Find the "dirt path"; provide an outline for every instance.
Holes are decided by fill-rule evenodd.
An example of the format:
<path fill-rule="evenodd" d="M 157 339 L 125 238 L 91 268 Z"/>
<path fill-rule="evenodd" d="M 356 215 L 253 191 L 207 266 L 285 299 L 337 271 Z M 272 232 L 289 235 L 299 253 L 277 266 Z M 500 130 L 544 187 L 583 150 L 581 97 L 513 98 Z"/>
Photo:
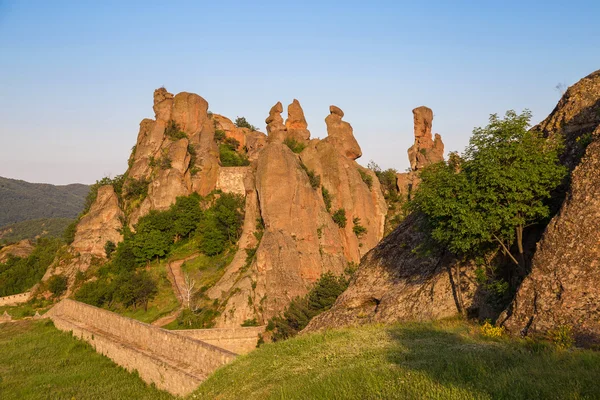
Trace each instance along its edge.
<path fill-rule="evenodd" d="M 152 322 L 151 325 L 162 327 L 172 322 L 177 318 L 184 308 L 183 304 L 185 289 L 185 278 L 183 273 L 181 267 L 185 262 L 199 256 L 199 254 L 195 253 L 185 258 L 173 261 L 167 264 L 167 276 L 172 286 L 180 305 L 180 307 L 169 314 L 158 319 Z"/>

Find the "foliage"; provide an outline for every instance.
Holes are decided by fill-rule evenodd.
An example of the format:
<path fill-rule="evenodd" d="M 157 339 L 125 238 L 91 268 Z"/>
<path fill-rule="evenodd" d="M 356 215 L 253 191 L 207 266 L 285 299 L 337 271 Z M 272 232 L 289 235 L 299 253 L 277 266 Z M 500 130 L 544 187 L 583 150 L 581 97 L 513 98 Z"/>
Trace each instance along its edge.
<path fill-rule="evenodd" d="M 242 196 L 232 194 L 223 193 L 218 198 L 213 205 L 204 214 L 204 216 L 199 225 L 198 234 L 200 238 L 200 250 L 204 253 L 210 256 L 222 253 L 229 245 L 234 245 L 237 241 L 241 233 L 244 215 L 243 213 L 244 201 Z"/>
<path fill-rule="evenodd" d="M 246 356 L 238 358 L 209 377 L 194 394 L 196 398 L 247 399 L 435 399 L 591 399 L 599 398 L 600 353 L 591 351 L 576 350 L 567 352 L 551 348 L 534 354 L 522 340 L 506 338 L 492 341 L 481 337 L 473 325 L 460 321 L 446 320 L 437 322 L 368 325 L 303 334 L 285 341 L 265 344 Z"/>
<path fill-rule="evenodd" d="M 124 196 L 126 200 L 138 199 L 142 200 L 146 197 L 148 193 L 148 189 L 150 182 L 148 179 L 142 178 L 141 179 L 127 178 L 124 188 Z"/>
<path fill-rule="evenodd" d="M 216 318 L 220 315 L 220 313 L 215 305 L 211 304 L 210 306 L 204 307 L 196 311 L 186 309 L 181 312 L 177 318 L 174 324 L 170 325 L 175 329 L 206 329 L 214 327 Z"/>
<path fill-rule="evenodd" d="M 175 121 L 171 120 L 167 123 L 167 125 L 165 129 L 165 136 L 174 141 L 177 140 L 184 138 L 187 138 L 187 134 L 181 130 L 180 126 L 175 122 Z"/>
<path fill-rule="evenodd" d="M 570 349 L 575 343 L 571 326 L 565 325 L 561 325 L 555 329 L 548 332 L 550 339 L 555 346 L 562 349 Z"/>
<path fill-rule="evenodd" d="M 300 153 L 305 149 L 306 145 L 292 138 L 287 138 L 284 140 L 284 144 L 288 146 L 292 152 L 296 153 Z"/>
<path fill-rule="evenodd" d="M 254 319 L 248 319 L 244 321 L 241 325 L 243 327 L 252 327 L 259 326 L 258 322 L 257 322 L 256 318 L 252 318 Z"/>
<path fill-rule="evenodd" d="M 226 137 L 226 132 L 222 130 L 215 130 L 214 136 L 214 140 L 218 143 L 224 141 Z"/>
<path fill-rule="evenodd" d="M 340 208 L 333 213 L 332 218 L 335 223 L 341 228 L 345 228 L 347 221 L 346 213 L 345 209 L 341 208 Z"/>
<path fill-rule="evenodd" d="M 412 209 L 422 212 L 427 217 L 427 228 L 433 240 L 456 255 L 464 257 L 471 257 L 483 254 L 491 245 L 500 246 L 513 262 L 523 269 L 524 265 L 522 238 L 525 226 L 540 222 L 550 214 L 545 202 L 550 196 L 550 192 L 560 183 L 566 172 L 564 167 L 558 163 L 558 155 L 561 145 L 556 139 L 546 139 L 536 132 L 527 130 L 531 116 L 528 110 L 519 115 L 509 110 L 503 120 L 494 114 L 486 128 L 476 128 L 466 151 L 462 157 L 452 154 L 448 162 L 437 163 L 426 168 L 421 174 L 422 181 L 412 203 Z M 518 246 L 518 260 L 509 252 L 512 242 Z"/>
<path fill-rule="evenodd" d="M 104 248 L 106 257 L 107 257 L 109 260 L 116 249 L 116 247 L 115 243 L 111 241 L 107 241 L 105 244 Z"/>
<path fill-rule="evenodd" d="M 67 290 L 67 286 L 68 282 L 67 277 L 63 275 L 54 275 L 48 279 L 47 284 L 48 289 L 55 297 L 59 297 Z"/>
<path fill-rule="evenodd" d="M 504 327 L 497 327 L 491 324 L 489 320 L 486 320 L 482 326 L 480 328 L 480 332 L 482 336 L 489 338 L 499 338 L 503 336 L 504 332 Z"/>
<path fill-rule="evenodd" d="M 0 204 L 2 208 L 0 215 L 0 233 L 8 225 L 30 220 L 46 218 L 74 219 L 82 211 L 85 198 L 91 187 L 87 185 L 77 184 L 59 186 L 33 183 L 0 177 Z"/>
<path fill-rule="evenodd" d="M 246 166 L 250 165 L 248 158 L 244 155 L 237 152 L 236 151 L 231 144 L 223 143 L 219 145 L 219 155 L 222 166 L 227 167 Z"/>
<path fill-rule="evenodd" d="M 156 296 L 158 292 L 157 284 L 144 269 L 131 273 L 127 273 L 120 275 L 117 284 L 118 288 L 116 292 L 116 300 L 120 301 L 125 307 L 129 307 L 133 306 L 134 310 L 138 305 L 143 305 L 146 312 L 148 307 L 148 302 Z"/>
<path fill-rule="evenodd" d="M 238 128 L 247 128 L 251 130 L 252 131 L 257 131 L 257 128 L 249 123 L 246 119 L 245 117 L 237 117 L 234 123 Z"/>
<path fill-rule="evenodd" d="M 331 211 L 332 201 L 332 197 L 329 191 L 323 186 L 321 188 L 322 195 L 326 209 L 329 213 Z"/>
<path fill-rule="evenodd" d="M 67 218 L 42 218 L 40 219 L 28 220 L 19 222 L 0 228 L 0 245 L 4 243 L 5 244 L 14 243 L 26 239 L 33 240 L 41 236 L 61 238 L 65 230 L 74 220 Z"/>
<path fill-rule="evenodd" d="M 121 196 L 125 178 L 124 179 L 124 175 L 118 175 L 113 178 L 106 176 L 101 179 L 96 181 L 93 185 L 91 185 L 88 193 L 85 199 L 84 204 L 83 210 L 80 215 L 80 217 L 88 213 L 91 207 L 97 198 L 98 190 L 101 186 L 112 185 L 115 192 L 119 197 Z"/>
<path fill-rule="evenodd" d="M 316 190 L 320 185 L 321 181 L 321 179 L 320 175 L 316 175 L 314 171 L 313 170 L 309 170 L 304 163 L 300 163 L 301 168 L 305 171 L 309 179 L 309 183 L 310 183 L 312 188 Z"/>
<path fill-rule="evenodd" d="M 54 259 L 62 244 L 61 240 L 54 238 L 39 238 L 33 251 L 28 257 L 24 258 L 14 257 L 10 256 L 6 263 L 0 264 L 0 297 L 26 292 L 28 290 L 40 280 Z"/>
<path fill-rule="evenodd" d="M 396 169 L 390 168 L 386 170 L 382 170 L 375 162 L 371 160 L 368 165 L 368 168 L 373 171 L 376 175 L 379 181 L 386 200 L 394 200 L 398 196 L 397 181 L 397 176 L 398 172 Z"/>
<path fill-rule="evenodd" d="M 354 219 L 353 217 L 353 231 L 355 235 L 359 238 L 363 236 L 363 235 L 367 233 L 367 228 L 361 225 L 360 219 L 359 217 L 355 217 Z"/>
<path fill-rule="evenodd" d="M 72 222 L 68 224 L 63 233 L 63 239 L 66 244 L 72 244 L 75 238 L 76 231 L 77 225 L 79 220 L 73 220 Z"/>
<path fill-rule="evenodd" d="M 324 273 L 305 297 L 294 297 L 281 316 L 272 317 L 268 324 L 267 329 L 272 331 L 272 337 L 273 341 L 283 340 L 296 335 L 300 331 L 306 327 L 312 318 L 330 308 L 341 293 L 348 287 L 349 281 L 344 275 L 338 276 L 333 275 L 331 272 Z"/>
<path fill-rule="evenodd" d="M 358 171 L 363 181 L 368 187 L 370 190 L 372 187 L 373 183 L 373 179 L 371 175 L 359 168 Z"/>

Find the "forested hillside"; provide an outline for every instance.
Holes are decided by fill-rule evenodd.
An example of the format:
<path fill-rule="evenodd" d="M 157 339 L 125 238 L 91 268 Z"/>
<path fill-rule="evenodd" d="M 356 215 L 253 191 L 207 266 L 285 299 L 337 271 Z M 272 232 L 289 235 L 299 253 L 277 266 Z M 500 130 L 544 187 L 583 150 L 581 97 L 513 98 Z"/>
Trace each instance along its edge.
<path fill-rule="evenodd" d="M 34 183 L 0 177 L 0 227 L 23 221 L 44 218 L 75 218 L 82 211 L 85 198 L 89 190 L 89 186 L 81 184 L 73 184 L 60 186 Z"/>

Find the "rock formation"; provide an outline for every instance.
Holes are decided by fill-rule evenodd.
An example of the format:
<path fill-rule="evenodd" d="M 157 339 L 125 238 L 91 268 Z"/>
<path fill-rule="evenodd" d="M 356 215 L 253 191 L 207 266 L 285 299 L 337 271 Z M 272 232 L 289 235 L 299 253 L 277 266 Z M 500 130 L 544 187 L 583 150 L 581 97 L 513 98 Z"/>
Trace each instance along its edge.
<path fill-rule="evenodd" d="M 292 103 L 288 107 L 288 117 L 286 120 L 285 124 L 287 131 L 287 137 L 300 143 L 307 144 L 310 138 L 310 133 L 307 128 L 308 125 L 305 118 L 303 110 L 298 100 L 294 99 Z"/>
<path fill-rule="evenodd" d="M 29 256 L 34 249 L 34 245 L 30 242 L 32 241 L 26 239 L 10 245 L 8 245 L 0 249 L 0 263 L 5 263 L 10 256 L 24 258 Z"/>
<path fill-rule="evenodd" d="M 356 160 L 362 156 L 362 151 L 353 134 L 353 130 L 350 124 L 342 120 L 344 113 L 339 107 L 332 105 L 330 108 L 330 113 L 325 120 L 327 127 L 328 136 L 323 141 L 330 143 L 339 152 L 346 157 L 352 160 Z"/>
<path fill-rule="evenodd" d="M 562 158 L 563 163 L 574 170 L 570 179 L 570 188 L 559 212 L 551 221 L 538 245 L 533 259 L 531 273 L 523 282 L 514 301 L 499 320 L 510 332 L 525 334 L 543 333 L 564 325 L 572 327 L 576 337 L 580 343 L 600 342 L 600 234 L 600 183 L 598 179 L 600 172 L 600 71 L 597 71 L 570 87 L 549 117 L 535 128 L 548 136 L 559 135 L 564 137 L 566 148 Z"/>
<path fill-rule="evenodd" d="M 410 171 L 405 173 L 399 173 L 397 176 L 397 185 L 400 195 L 409 199 L 411 192 L 417 188 L 420 181 L 418 176 L 418 172 L 427 166 L 444 160 L 444 145 L 440 135 L 436 133 L 433 140 L 432 133 L 433 111 L 427 107 L 421 106 L 413 110 L 414 120 L 414 143 L 408 150 L 408 155 L 410 163 Z"/>
<path fill-rule="evenodd" d="M 107 241 L 111 241 L 116 244 L 124 240 L 120 232 L 122 228 L 122 222 L 124 215 L 119 206 L 119 201 L 112 185 L 107 185 L 99 188 L 97 197 L 90 210 L 78 223 L 72 247 L 76 252 L 95 256 L 101 258 L 106 258 L 104 247 Z"/>
<path fill-rule="evenodd" d="M 420 218 L 412 213 L 393 231 L 363 258 L 354 278 L 349 287 L 337 300 L 331 309 L 314 318 L 305 330 L 312 331 L 326 328 L 373 323 L 388 323 L 407 320 L 428 320 L 455 316 L 459 311 L 459 304 L 463 304 L 466 310 L 477 306 L 476 286 L 474 282 L 474 267 L 469 265 L 457 265 L 455 260 L 448 254 L 441 252 L 425 255 L 418 249 L 425 239 L 424 233 L 418 229 Z M 458 288 L 458 274 L 460 274 L 460 292 Z"/>

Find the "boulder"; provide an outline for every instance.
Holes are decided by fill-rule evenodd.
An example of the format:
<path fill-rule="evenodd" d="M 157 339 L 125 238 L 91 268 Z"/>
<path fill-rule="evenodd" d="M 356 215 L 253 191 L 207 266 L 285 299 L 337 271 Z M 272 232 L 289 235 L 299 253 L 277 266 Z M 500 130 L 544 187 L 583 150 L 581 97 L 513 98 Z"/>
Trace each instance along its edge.
<path fill-rule="evenodd" d="M 362 156 L 362 151 L 353 134 L 353 129 L 349 123 L 342 120 L 344 113 L 339 107 L 332 105 L 330 108 L 330 113 L 325 120 L 327 127 L 328 136 L 323 140 L 331 144 L 339 152 L 343 155 L 352 160 L 356 160 Z"/>
<path fill-rule="evenodd" d="M 414 120 L 414 131 L 415 143 L 408 149 L 408 154 L 412 171 L 418 171 L 426 166 L 443 160 L 444 146 L 440 135 L 436 133 L 434 140 L 432 137 L 432 130 L 433 112 L 429 107 L 421 106 L 413 110 Z"/>

